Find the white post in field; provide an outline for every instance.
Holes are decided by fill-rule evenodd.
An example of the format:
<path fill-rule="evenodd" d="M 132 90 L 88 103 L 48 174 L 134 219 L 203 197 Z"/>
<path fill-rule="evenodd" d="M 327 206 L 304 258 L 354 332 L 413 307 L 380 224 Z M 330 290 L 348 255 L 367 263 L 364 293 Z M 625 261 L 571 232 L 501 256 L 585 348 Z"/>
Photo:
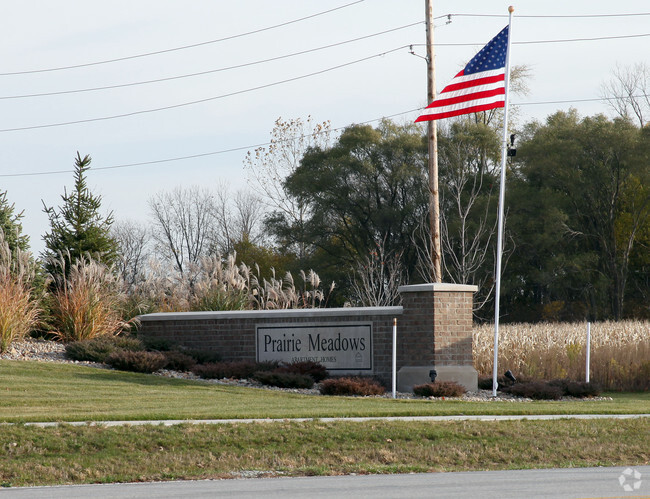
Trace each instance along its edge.
<path fill-rule="evenodd" d="M 586 382 L 589 383 L 590 381 L 590 341 L 591 337 L 590 328 L 590 322 L 588 322 L 587 325 L 586 351 Z"/>
<path fill-rule="evenodd" d="M 392 398 L 395 399 L 396 397 L 396 381 L 397 359 L 397 320 L 398 319 L 394 318 L 393 325 L 393 338 L 392 361 Z"/>

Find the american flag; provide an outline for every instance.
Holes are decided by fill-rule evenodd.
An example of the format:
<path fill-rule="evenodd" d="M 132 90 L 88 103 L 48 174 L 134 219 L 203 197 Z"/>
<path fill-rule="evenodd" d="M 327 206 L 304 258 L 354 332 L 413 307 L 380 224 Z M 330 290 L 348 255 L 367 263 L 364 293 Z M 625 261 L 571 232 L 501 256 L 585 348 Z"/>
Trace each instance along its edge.
<path fill-rule="evenodd" d="M 505 106 L 505 69 L 509 27 L 507 26 L 484 47 L 477 54 L 454 78 L 442 91 L 436 99 L 428 106 L 423 114 L 417 118 L 415 122 L 429 121 L 487 110 Z"/>

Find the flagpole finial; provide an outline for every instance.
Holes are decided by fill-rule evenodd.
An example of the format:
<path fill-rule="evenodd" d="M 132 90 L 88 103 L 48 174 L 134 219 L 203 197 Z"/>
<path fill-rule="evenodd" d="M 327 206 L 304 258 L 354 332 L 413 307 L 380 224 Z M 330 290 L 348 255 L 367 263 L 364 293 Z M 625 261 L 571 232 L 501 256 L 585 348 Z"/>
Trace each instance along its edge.
<path fill-rule="evenodd" d="M 511 15 L 514 11 L 515 10 L 513 6 L 509 6 L 508 9 L 509 13 L 511 13 Z"/>

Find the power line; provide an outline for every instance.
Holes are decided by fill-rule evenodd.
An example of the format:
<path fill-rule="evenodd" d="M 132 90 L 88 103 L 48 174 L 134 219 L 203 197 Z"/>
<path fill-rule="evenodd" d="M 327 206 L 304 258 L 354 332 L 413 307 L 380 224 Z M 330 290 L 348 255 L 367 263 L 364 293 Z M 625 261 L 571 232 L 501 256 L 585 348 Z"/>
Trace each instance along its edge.
<path fill-rule="evenodd" d="M 194 77 L 247 67 L 293 57 L 331 48 L 363 40 L 419 25 L 424 24 L 424 20 L 418 22 L 409 24 L 359 37 L 310 49 L 274 57 L 231 66 L 187 74 L 143 81 L 89 88 L 39 93 L 8 96 L 0 96 L 0 100 L 29 98 L 62 95 L 105 90 L 129 87 L 162 82 Z"/>
<path fill-rule="evenodd" d="M 523 41 L 512 41 L 511 43 L 515 45 L 535 44 L 554 43 L 566 43 L 570 42 L 593 41 L 619 39 L 646 37 L 650 36 L 650 33 L 640 33 L 642 34 L 623 35 L 607 36 L 584 38 L 558 39 L 537 40 Z M 436 42 L 436 46 L 471 46 L 482 45 L 486 42 L 465 43 L 443 43 Z M 423 44 L 413 44 L 413 46 L 419 46 L 417 47 L 426 46 Z"/>
<path fill-rule="evenodd" d="M 646 95 L 633 95 L 631 96 L 619 96 L 596 98 L 576 99 L 549 101 L 526 102 L 520 103 L 511 103 L 514 105 L 522 106 L 533 105 L 556 104 L 570 103 L 583 102 L 589 102 L 606 101 L 621 100 L 631 98 L 643 98 L 648 96 Z"/>
<path fill-rule="evenodd" d="M 420 21 L 360 37 L 280 56 L 211 70 L 150 80 L 90 88 L 7 96 L 0 96 L 0 100 L 4 100 L 63 95 L 130 87 L 194 77 L 257 65 L 306 54 L 351 43 L 422 24 L 424 21 Z M 644 34 L 622 35 L 603 37 L 545 40 L 521 41 L 512 41 L 513 44 L 523 45 L 528 44 L 557 43 L 584 41 L 591 41 L 645 37 L 650 36 L 650 32 Z M 438 46 L 474 46 L 481 43 L 437 43 Z M 23 130 L 28 128 L 0 130 L 0 132 Z M 424 44 L 410 44 L 411 47 L 424 46 Z M 65 123 L 63 124 L 73 124 L 85 121 Z M 144 111 L 133 113 L 151 112 L 156 110 Z M 61 126 L 57 124 L 46 126 Z M 99 119 L 113 119 L 109 117 Z M 256 89 L 265 87 L 256 87 Z"/>
<path fill-rule="evenodd" d="M 148 109 L 108 116 L 71 121 L 29 126 L 4 129 L 0 129 L 0 133 L 12 132 L 56 127 L 109 120 L 174 109 L 212 101 L 279 85 L 318 75 L 389 54 L 409 47 L 409 45 L 405 45 L 377 54 L 307 74 L 263 85 L 206 98 L 152 109 Z"/>
<path fill-rule="evenodd" d="M 517 18 L 593 18 L 626 17 L 646 16 L 650 16 L 650 12 L 646 13 L 631 13 L 609 14 L 594 14 L 572 15 L 517 15 Z M 450 14 L 441 17 L 451 16 L 464 17 L 481 17 L 504 18 L 508 15 L 487 14 L 471 14 L 457 13 L 455 14 Z"/>
<path fill-rule="evenodd" d="M 10 76 L 67 70 L 106 64 L 167 53 L 184 50 L 217 43 L 267 31 L 292 24 L 327 14 L 362 2 L 365 0 L 357 0 L 350 3 L 314 14 L 275 25 L 221 38 L 177 47 L 122 57 L 99 61 L 74 65 L 14 72 L 0 73 L 0 76 Z"/>
<path fill-rule="evenodd" d="M 563 39 L 551 40 L 529 41 L 511 42 L 514 44 L 521 44 L 519 45 L 528 44 L 553 43 L 575 42 L 584 41 L 606 40 L 617 39 L 636 38 L 641 37 L 645 37 L 650 36 L 650 33 L 645 33 L 643 34 L 626 35 L 610 36 L 601 37 L 585 38 Z"/>
<path fill-rule="evenodd" d="M 140 162 L 106 166 L 104 167 L 93 167 L 93 171 L 100 171 L 152 165 L 193 159 L 224 154 L 241 151 L 254 149 L 271 145 L 272 142 L 261 143 L 214 151 L 183 156 Z M 533 105 L 556 104 L 583 102 L 607 101 L 628 98 L 624 97 L 615 96 L 610 97 L 582 99 L 513 103 L 512 105 L 520 106 Z M 70 173 L 74 170 L 58 170 L 58 171 L 0 174 L 0 178 L 7 177 L 16 177 L 39 176 Z M 357 123 L 355 123 L 360 125 L 367 124 L 416 112 L 421 112 L 423 108 L 418 108 Z M 275 142 L 285 142 L 298 139 L 305 136 L 297 136 Z M 329 131 L 334 132 L 342 130 L 352 125 L 346 125 Z M 634 97 L 644 97 L 641 95 L 631 96 Z"/>
<path fill-rule="evenodd" d="M 261 147 L 269 146 L 274 143 L 296 140 L 305 136 L 304 135 L 275 141 L 256 144 L 190 155 L 140 162 L 100 167 L 92 167 L 93 171 L 120 169 L 141 166 L 145 166 L 212 156 L 247 150 L 255 149 Z M 69 173 L 73 173 L 75 170 L 56 170 L 58 171 L 39 172 L 4 174 L 0 174 L 0 178 L 5 177 L 16 177 L 39 176 L 51 175 Z M 359 125 L 367 124 L 412 113 L 421 109 L 413 109 L 408 111 L 393 114 L 357 123 Z M 329 130 L 329 132 L 338 132 L 352 125 L 347 125 Z"/>

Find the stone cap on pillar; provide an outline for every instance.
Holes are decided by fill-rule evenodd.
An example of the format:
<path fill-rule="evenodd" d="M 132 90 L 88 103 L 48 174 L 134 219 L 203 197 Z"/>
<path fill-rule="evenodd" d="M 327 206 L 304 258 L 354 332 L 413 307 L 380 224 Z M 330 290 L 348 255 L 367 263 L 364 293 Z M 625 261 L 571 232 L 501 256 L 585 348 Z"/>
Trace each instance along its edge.
<path fill-rule="evenodd" d="M 436 292 L 470 292 L 474 293 L 478 291 L 478 286 L 474 285 L 447 283 L 424 283 L 426 284 L 404 285 L 399 287 L 397 291 L 401 293 L 416 292 L 425 292 L 429 291 Z"/>

